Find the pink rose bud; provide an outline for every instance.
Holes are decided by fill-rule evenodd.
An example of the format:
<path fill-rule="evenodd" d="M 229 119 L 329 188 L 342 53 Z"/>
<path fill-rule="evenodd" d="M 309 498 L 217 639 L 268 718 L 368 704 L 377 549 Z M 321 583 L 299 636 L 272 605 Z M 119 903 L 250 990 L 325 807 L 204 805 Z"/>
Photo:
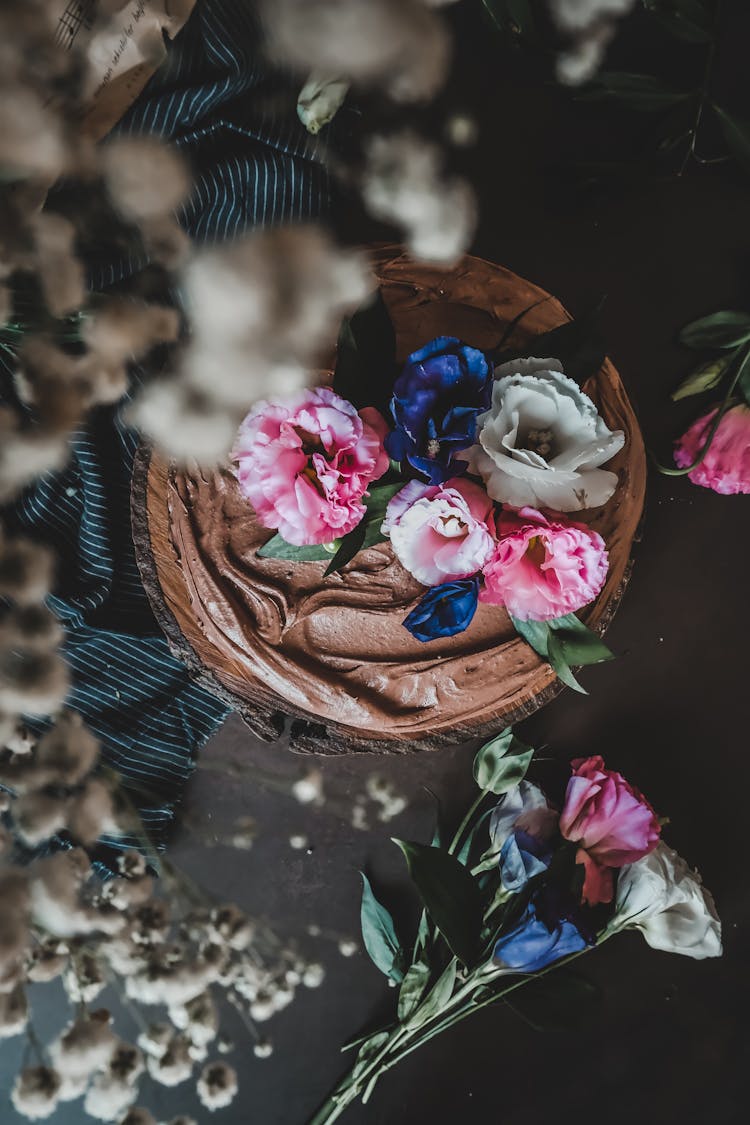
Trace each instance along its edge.
<path fill-rule="evenodd" d="M 593 601 L 602 589 L 608 570 L 608 556 L 603 538 L 582 524 L 570 522 L 558 514 L 551 521 L 534 508 L 504 509 L 497 517 L 498 542 L 494 554 L 484 569 L 484 587 L 480 593 L 480 600 L 505 607 L 510 614 L 519 620 L 545 621 L 572 613 Z"/>
<path fill-rule="evenodd" d="M 440 485 L 430 485 L 413 479 L 389 502 L 382 531 L 389 535 L 394 552 L 403 566 L 422 584 L 432 586 L 474 576 L 491 556 L 495 543 L 487 521 L 491 521 L 492 503 L 483 488 L 463 478 L 453 478 Z"/>
<path fill-rule="evenodd" d="M 721 419 L 708 451 L 700 463 L 687 476 L 694 484 L 711 489 L 717 493 L 729 495 L 750 492 L 750 408 L 743 403 L 729 408 Z M 715 408 L 692 425 L 676 444 L 674 459 L 678 467 L 684 468 L 693 463 L 703 447 L 716 412 Z"/>
<path fill-rule="evenodd" d="M 369 484 L 387 471 L 389 460 L 382 444 L 388 427 L 377 411 L 369 407 L 358 413 L 353 405 L 327 388 L 306 389 L 282 401 L 259 402 L 241 423 L 233 452 L 240 490 L 253 506 L 261 524 L 276 529 L 287 542 L 296 545 L 328 543 L 347 534 L 361 521 L 366 509 L 361 499 Z"/>
<path fill-rule="evenodd" d="M 619 773 L 605 768 L 600 755 L 574 761 L 559 822 L 560 831 L 563 837 L 579 844 L 577 862 L 584 865 L 585 875 L 582 898 L 590 905 L 613 901 L 613 869 L 635 862 L 651 852 L 659 841 L 661 828 L 653 809 L 638 791 Z"/>

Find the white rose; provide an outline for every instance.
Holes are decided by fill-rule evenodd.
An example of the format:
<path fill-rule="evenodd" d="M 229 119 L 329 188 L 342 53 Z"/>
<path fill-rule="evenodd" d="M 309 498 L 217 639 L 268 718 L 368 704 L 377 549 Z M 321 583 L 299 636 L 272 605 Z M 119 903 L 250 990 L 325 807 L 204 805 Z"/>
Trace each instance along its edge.
<path fill-rule="evenodd" d="M 619 928 L 639 928 L 649 945 L 656 949 L 677 953 L 699 959 L 722 955 L 721 926 L 711 894 L 703 887 L 701 879 L 672 848 L 661 842 L 652 852 L 638 861 L 622 868 L 618 876 L 616 901 L 617 913 L 614 924 Z"/>
<path fill-rule="evenodd" d="M 623 431 L 610 431 L 590 400 L 573 381 L 565 376 L 557 359 L 513 360 L 496 368 L 491 408 L 477 418 L 477 444 L 457 455 L 469 463 L 469 471 L 481 476 L 492 499 L 518 507 L 528 506 L 568 512 L 601 506 L 611 497 L 617 484 L 617 475 L 599 468 L 621 449 L 625 440 Z"/>

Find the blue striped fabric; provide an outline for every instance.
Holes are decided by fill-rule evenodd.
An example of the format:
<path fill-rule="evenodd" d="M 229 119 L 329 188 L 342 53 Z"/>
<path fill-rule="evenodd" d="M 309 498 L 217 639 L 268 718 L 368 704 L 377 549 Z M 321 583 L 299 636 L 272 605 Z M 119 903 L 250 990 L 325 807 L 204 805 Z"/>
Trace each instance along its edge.
<path fill-rule="evenodd" d="M 159 840 L 168 826 L 199 747 L 226 716 L 227 707 L 190 681 L 184 666 L 172 657 L 152 617 L 135 562 L 129 520 L 130 479 L 137 438 L 112 408 L 97 409 L 73 439 L 71 462 L 63 472 L 47 475 L 2 515 L 7 528 L 52 544 L 60 560 L 58 583 L 50 604 L 68 629 L 65 653 L 74 674 L 70 702 L 101 740 L 104 760 L 122 775 L 152 837 Z M 231 238 L 251 226 L 309 217 L 328 207 L 328 182 L 310 139 L 295 118 L 294 90 L 265 75 L 257 57 L 257 31 L 251 22 L 247 0 L 199 0 L 194 13 L 169 50 L 168 60 L 115 130 L 120 134 L 157 133 L 171 139 L 189 157 L 195 176 L 195 189 L 180 218 L 194 239 L 207 243 Z M 140 267 L 142 262 L 117 260 L 109 256 L 88 261 L 93 287 L 102 290 Z M 12 396 L 10 369 L 0 367 L 0 398 Z"/>

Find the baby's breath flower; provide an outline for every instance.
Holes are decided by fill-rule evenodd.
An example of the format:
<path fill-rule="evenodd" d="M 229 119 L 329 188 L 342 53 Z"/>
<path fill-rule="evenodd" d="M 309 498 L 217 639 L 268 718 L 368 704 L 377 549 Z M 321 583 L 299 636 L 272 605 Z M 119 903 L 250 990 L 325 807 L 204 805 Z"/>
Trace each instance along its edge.
<path fill-rule="evenodd" d="M 11 1094 L 11 1100 L 18 1113 L 31 1120 L 39 1120 L 47 1118 L 54 1112 L 58 1104 L 61 1079 L 57 1071 L 45 1066 L 23 1069 L 16 1079 Z"/>
<path fill-rule="evenodd" d="M 201 1103 L 211 1111 L 228 1106 L 233 1101 L 238 1089 L 238 1083 L 236 1071 L 226 1063 L 215 1062 L 206 1065 L 203 1069 L 197 1084 L 197 1090 Z"/>

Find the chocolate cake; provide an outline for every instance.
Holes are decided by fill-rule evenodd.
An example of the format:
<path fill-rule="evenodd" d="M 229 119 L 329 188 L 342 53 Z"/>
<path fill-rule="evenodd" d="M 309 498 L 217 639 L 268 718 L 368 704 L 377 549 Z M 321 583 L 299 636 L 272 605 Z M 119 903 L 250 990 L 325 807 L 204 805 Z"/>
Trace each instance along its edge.
<path fill-rule="evenodd" d="M 209 688 L 228 700 L 263 739 L 277 738 L 290 718 L 291 746 L 315 752 L 402 751 L 433 748 L 487 734 L 532 712 L 559 689 L 554 672 L 516 633 L 504 609 L 481 603 L 469 630 L 421 644 L 401 624 L 424 591 L 395 558 L 387 541 L 361 551 L 341 572 L 324 577 L 325 563 L 262 558 L 256 552 L 271 536 L 241 494 L 230 467 L 212 472 L 179 470 L 141 450 L 134 480 L 134 527 L 139 564 L 158 619 L 174 650 Z M 515 332 L 521 342 L 570 319 L 557 300 L 501 267 L 467 256 L 455 270 L 420 265 L 390 248 L 374 254 L 374 269 L 396 330 L 399 360 L 435 336 L 452 334 L 481 349 L 496 345 L 506 325 L 531 305 Z M 595 603 L 579 614 L 589 627 L 601 631 L 612 617 L 628 574 L 631 546 L 642 514 L 646 469 L 642 437 L 617 371 L 608 360 L 584 388 L 610 428 L 625 431 L 625 446 L 606 467 L 619 477 L 613 498 L 601 508 L 582 513 L 582 519 L 605 538 L 611 559 L 607 582 Z"/>

